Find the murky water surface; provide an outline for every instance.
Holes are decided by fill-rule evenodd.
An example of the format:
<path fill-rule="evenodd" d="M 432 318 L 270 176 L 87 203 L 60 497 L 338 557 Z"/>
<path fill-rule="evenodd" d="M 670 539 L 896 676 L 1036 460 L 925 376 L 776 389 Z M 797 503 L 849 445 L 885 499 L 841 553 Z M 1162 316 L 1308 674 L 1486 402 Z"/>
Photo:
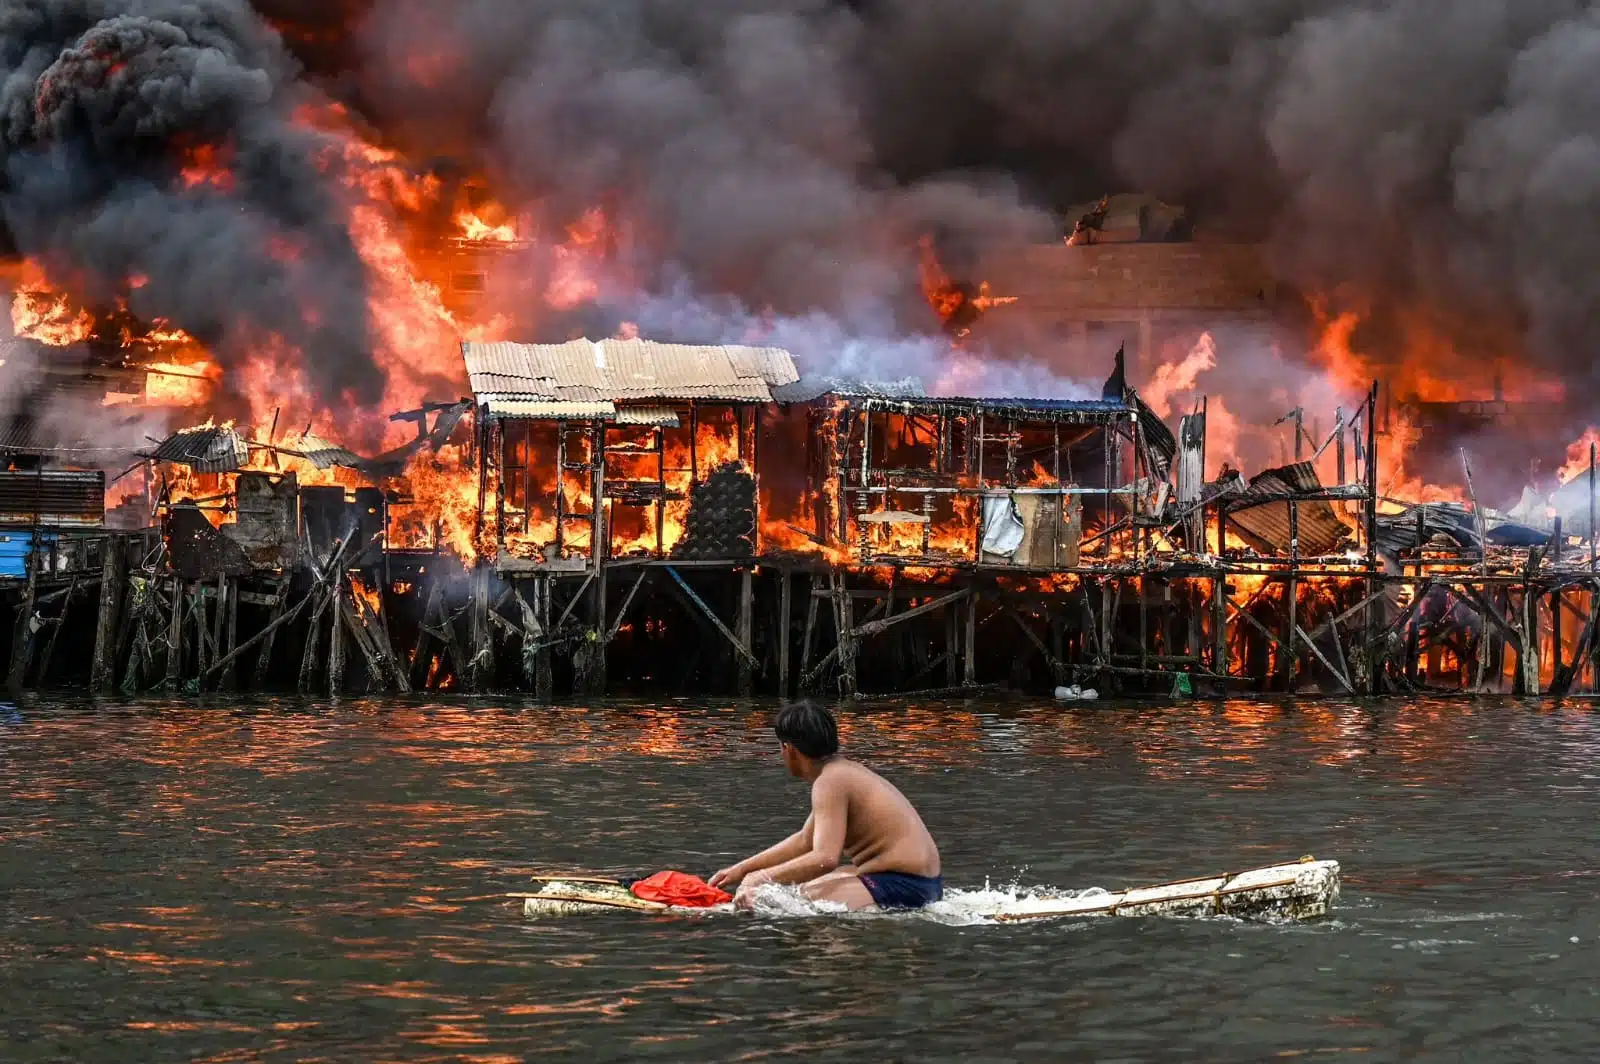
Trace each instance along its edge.
<path fill-rule="evenodd" d="M 845 742 L 907 790 L 941 842 L 948 881 L 1112 887 L 1315 855 L 1343 862 L 1346 888 L 1335 919 L 1311 926 L 1263 926 L 1211 920 L 1108 919 L 1006 927 L 951 927 L 924 920 L 602 917 L 533 922 L 503 898 L 537 867 L 639 873 L 672 866 L 703 874 L 792 830 L 804 815 L 805 789 L 783 775 L 768 725 L 772 707 L 669 705 L 550 709 L 346 703 L 340 706 L 46 705 L 0 710 L 0 1060 L 25 1061 L 515 1061 L 546 1056 L 590 1060 L 1254 1060 L 1299 1058 L 1474 1062 L 1600 1060 L 1600 715 L 1587 706 L 1405 704 L 1062 709 L 1024 704 L 955 704 L 845 710 Z"/>

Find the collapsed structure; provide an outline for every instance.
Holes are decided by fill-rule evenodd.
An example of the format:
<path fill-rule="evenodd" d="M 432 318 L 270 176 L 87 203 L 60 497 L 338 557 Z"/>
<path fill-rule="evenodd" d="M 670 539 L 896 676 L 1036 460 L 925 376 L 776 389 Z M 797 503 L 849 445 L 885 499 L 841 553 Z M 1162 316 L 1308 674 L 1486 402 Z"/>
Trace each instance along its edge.
<path fill-rule="evenodd" d="M 1246 478 L 1231 469 L 1207 482 L 1203 406 L 1167 425 L 1127 382 L 1120 353 L 1098 398 L 1065 400 L 927 395 L 916 383 L 802 378 L 785 350 L 607 339 L 551 344 L 463 343 L 461 353 L 473 395 L 394 415 L 416 429 L 410 442 L 371 459 L 306 432 L 255 439 L 232 425 L 206 425 L 148 441 L 127 473 L 126 529 L 108 528 L 105 472 L 84 470 L 92 440 L 41 441 L 20 418 L 0 444 L 0 577 L 14 603 L 8 670 L 13 688 L 71 683 L 128 691 L 252 686 L 317 692 L 526 689 L 546 699 L 565 691 L 835 691 L 848 696 L 1000 685 L 1039 692 L 1070 683 L 1126 692 L 1499 690 L 1564 692 L 1597 678 L 1594 475 L 1565 489 L 1552 527 L 1488 519 L 1483 510 L 1441 503 L 1381 512 L 1376 453 L 1377 390 L 1315 450 L 1335 457 L 1336 483 L 1323 484 L 1310 457 Z M 63 641 L 93 645 L 92 655 L 59 652 Z"/>

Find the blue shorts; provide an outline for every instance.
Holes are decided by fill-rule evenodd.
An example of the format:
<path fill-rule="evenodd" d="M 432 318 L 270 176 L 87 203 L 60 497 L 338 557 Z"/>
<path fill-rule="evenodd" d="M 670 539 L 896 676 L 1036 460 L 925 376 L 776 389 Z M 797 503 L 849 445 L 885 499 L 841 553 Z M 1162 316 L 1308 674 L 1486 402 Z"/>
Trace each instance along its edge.
<path fill-rule="evenodd" d="M 929 877 L 893 872 L 860 874 L 860 879 L 878 906 L 884 909 L 918 909 L 943 898 L 942 877 Z"/>

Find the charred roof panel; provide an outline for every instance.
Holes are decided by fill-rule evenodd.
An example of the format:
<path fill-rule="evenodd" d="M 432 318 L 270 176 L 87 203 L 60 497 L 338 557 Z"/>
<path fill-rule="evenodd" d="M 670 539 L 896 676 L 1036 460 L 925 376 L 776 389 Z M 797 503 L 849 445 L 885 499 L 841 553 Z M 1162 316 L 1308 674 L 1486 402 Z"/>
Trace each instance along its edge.
<path fill-rule="evenodd" d="M 190 429 L 175 433 L 160 443 L 148 457 L 160 461 L 189 466 L 197 472 L 210 473 L 224 473 L 238 470 L 248 463 L 248 447 L 244 439 L 229 426 Z"/>
<path fill-rule="evenodd" d="M 336 466 L 358 469 L 365 468 L 367 460 L 339 445 L 313 434 L 305 434 L 293 442 L 278 449 L 286 453 L 303 457 L 320 471 Z"/>

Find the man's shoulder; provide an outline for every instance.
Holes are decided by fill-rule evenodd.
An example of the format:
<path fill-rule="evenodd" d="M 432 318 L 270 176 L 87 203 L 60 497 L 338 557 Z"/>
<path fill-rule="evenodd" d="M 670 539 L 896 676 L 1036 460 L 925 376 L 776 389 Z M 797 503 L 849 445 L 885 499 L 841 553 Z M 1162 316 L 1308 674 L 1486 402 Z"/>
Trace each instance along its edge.
<path fill-rule="evenodd" d="M 813 792 L 819 789 L 852 791 L 867 787 L 887 784 L 886 780 L 871 769 L 857 761 L 840 757 L 829 762 L 813 783 Z"/>

